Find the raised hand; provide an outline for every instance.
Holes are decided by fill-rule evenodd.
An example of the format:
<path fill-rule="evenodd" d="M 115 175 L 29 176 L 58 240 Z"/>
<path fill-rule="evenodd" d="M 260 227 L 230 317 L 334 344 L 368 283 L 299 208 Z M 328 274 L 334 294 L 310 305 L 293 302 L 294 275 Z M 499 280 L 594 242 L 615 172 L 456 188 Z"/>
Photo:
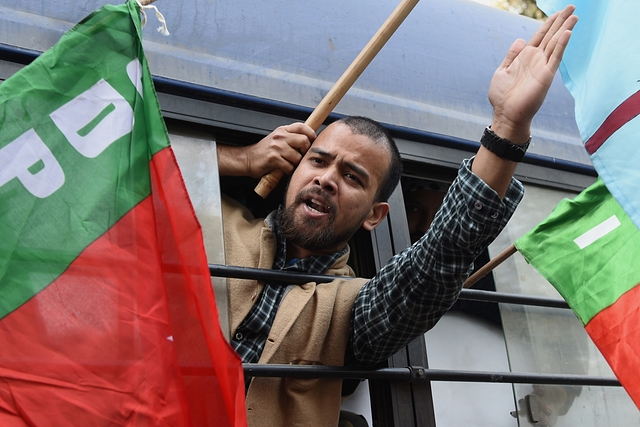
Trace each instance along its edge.
<path fill-rule="evenodd" d="M 491 127 L 498 137 L 507 139 L 514 144 L 525 144 L 530 136 L 530 129 L 532 120 L 542 104 L 551 85 L 574 27 L 578 19 L 573 13 L 576 7 L 569 5 L 563 10 L 551 16 L 534 35 L 528 43 L 521 39 L 516 40 L 509 49 L 503 61 L 494 74 L 489 89 L 489 99 L 494 108 L 494 115 Z M 500 195 L 504 198 L 518 163 L 499 157 L 481 145 L 472 165 L 472 171 Z"/>
<path fill-rule="evenodd" d="M 578 19 L 573 13 L 576 8 L 570 4 L 563 10 L 552 15 L 540 28 L 527 44 L 523 39 L 518 39 L 512 44 L 503 61 L 496 71 L 492 79 L 489 91 L 489 99 L 494 108 L 494 120 L 492 127 L 495 133 L 516 143 L 525 143 L 529 136 L 531 122 L 544 100 L 558 68 L 573 29 Z"/>

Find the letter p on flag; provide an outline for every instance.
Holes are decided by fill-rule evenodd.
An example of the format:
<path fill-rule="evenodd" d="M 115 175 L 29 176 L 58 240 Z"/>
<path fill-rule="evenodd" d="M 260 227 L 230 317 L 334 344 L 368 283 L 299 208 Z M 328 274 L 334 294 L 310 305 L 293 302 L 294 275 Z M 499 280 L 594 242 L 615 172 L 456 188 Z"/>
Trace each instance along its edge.
<path fill-rule="evenodd" d="M 63 185 L 65 178 L 63 170 L 51 151 L 33 129 L 29 130 L 5 146 L 0 149 L 0 187 L 15 178 L 33 195 L 39 198 L 48 197 Z"/>

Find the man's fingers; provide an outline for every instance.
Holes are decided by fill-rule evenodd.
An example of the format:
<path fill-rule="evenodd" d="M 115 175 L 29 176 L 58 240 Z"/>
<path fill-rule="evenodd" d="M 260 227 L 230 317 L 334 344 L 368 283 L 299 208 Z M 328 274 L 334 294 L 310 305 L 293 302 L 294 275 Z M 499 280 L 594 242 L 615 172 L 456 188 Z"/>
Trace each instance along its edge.
<path fill-rule="evenodd" d="M 281 158 L 288 162 L 288 165 L 286 165 L 286 169 L 282 169 L 288 175 L 292 173 L 295 168 L 300 162 L 304 154 L 300 150 L 296 149 L 290 149 L 281 153 Z"/>
<path fill-rule="evenodd" d="M 578 20 L 577 16 L 573 15 L 567 19 L 562 27 L 560 32 L 553 37 L 545 50 L 545 54 L 548 60 L 549 65 L 557 68 L 563 55 L 565 49 L 569 41 L 571 35 L 571 31 L 575 26 Z"/>
<path fill-rule="evenodd" d="M 575 10 L 575 6 L 571 5 L 567 5 L 563 10 L 558 13 L 554 14 L 554 18 L 539 44 L 542 49 L 546 49 L 548 45 L 554 38 L 559 32 L 563 32 L 566 28 L 565 26 L 572 16 Z M 547 22 L 552 20 L 550 18 Z"/>
<path fill-rule="evenodd" d="M 297 134 L 295 138 L 291 138 L 290 145 L 296 149 L 300 153 L 303 155 L 307 152 L 310 146 L 314 139 L 315 133 L 311 139 L 308 135 Z"/>
<path fill-rule="evenodd" d="M 290 141 L 290 145 L 296 148 L 303 154 L 309 149 L 310 145 L 315 139 L 316 135 L 314 130 L 310 127 L 303 123 L 298 122 L 285 126 L 284 128 L 289 134 L 294 134 Z"/>
<path fill-rule="evenodd" d="M 555 22 L 560 14 L 560 12 L 556 12 L 550 16 L 534 34 L 529 41 L 528 44 L 530 46 L 539 47 L 541 43 L 554 22 Z"/>
<path fill-rule="evenodd" d="M 571 34 L 571 30 L 566 30 L 560 35 L 557 41 L 551 54 L 548 59 L 548 64 L 551 69 L 556 70 L 559 66 L 563 56 L 566 47 L 569 41 Z"/>
<path fill-rule="evenodd" d="M 287 174 L 291 174 L 309 148 L 316 135 L 314 130 L 303 123 L 293 123 L 278 128 L 269 135 L 270 139 L 270 144 L 266 147 L 267 151 L 266 156 L 272 160 L 266 160 L 277 169 L 281 170 Z"/>
<path fill-rule="evenodd" d="M 303 123 L 294 123 L 289 125 L 281 126 L 277 128 L 259 142 L 248 149 L 248 154 L 246 162 L 246 169 L 252 177 L 258 178 L 276 169 L 279 169 L 287 174 L 291 174 L 309 148 L 311 143 L 315 138 L 315 132 L 308 126 Z"/>
<path fill-rule="evenodd" d="M 502 62 L 498 68 L 499 70 L 508 68 L 515 59 L 526 46 L 527 44 L 524 39 L 516 39 L 512 44 L 506 54 Z"/>

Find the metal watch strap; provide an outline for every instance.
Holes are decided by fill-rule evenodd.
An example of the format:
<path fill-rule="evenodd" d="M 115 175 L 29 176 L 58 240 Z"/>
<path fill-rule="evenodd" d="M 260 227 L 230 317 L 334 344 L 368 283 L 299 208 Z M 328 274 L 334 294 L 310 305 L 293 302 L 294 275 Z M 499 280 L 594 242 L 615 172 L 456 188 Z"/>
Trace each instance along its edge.
<path fill-rule="evenodd" d="M 480 141 L 483 146 L 495 154 L 499 157 L 516 162 L 521 162 L 531 141 L 531 136 L 525 144 L 520 145 L 514 144 L 507 139 L 501 138 L 494 133 L 488 125 L 484 131 Z"/>

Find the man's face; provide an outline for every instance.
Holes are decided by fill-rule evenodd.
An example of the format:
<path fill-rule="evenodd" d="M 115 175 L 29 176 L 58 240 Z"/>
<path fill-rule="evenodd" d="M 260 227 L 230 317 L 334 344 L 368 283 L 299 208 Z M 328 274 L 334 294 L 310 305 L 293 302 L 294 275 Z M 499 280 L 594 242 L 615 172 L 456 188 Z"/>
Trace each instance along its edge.
<path fill-rule="evenodd" d="M 361 226 L 369 230 L 373 229 L 388 213 L 388 204 L 383 202 L 374 202 L 375 196 L 390 163 L 390 156 L 386 149 L 363 135 L 354 135 L 346 124 L 336 123 L 326 128 L 317 138 L 292 175 L 285 198 L 285 211 L 281 218 L 281 232 L 291 243 L 313 253 L 331 253 L 343 248 L 349 239 Z"/>

